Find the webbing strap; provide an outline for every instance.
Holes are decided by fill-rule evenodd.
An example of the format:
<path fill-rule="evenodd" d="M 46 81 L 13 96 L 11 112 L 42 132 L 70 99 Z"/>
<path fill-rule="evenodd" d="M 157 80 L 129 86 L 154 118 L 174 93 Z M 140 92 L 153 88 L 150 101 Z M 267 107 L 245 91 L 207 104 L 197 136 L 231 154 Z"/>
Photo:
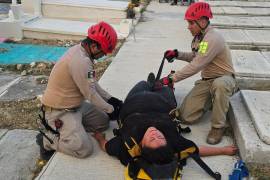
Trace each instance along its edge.
<path fill-rule="evenodd" d="M 161 64 L 158 71 L 155 81 L 158 81 L 160 78 L 164 64 L 165 60 L 165 54 L 162 60 Z"/>
<path fill-rule="evenodd" d="M 54 134 L 60 135 L 59 134 L 59 132 L 55 130 L 50 126 L 49 125 L 46 121 L 45 114 L 45 112 L 43 106 L 41 108 L 42 113 L 42 117 L 39 113 L 39 118 L 40 118 L 42 123 L 46 129 L 50 131 Z"/>
<path fill-rule="evenodd" d="M 218 172 L 213 172 L 211 168 L 210 170 L 210 167 L 200 158 L 198 154 L 190 154 L 190 157 L 192 157 L 200 167 L 204 169 L 210 176 L 217 180 L 221 180 L 221 174 Z"/>

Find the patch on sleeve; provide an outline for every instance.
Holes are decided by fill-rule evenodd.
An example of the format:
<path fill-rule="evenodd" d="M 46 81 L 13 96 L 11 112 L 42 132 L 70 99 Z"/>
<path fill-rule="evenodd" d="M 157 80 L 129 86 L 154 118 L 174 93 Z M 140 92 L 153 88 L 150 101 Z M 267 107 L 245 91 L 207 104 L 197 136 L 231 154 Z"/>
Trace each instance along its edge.
<path fill-rule="evenodd" d="M 90 70 L 92 71 L 88 71 L 87 77 L 89 80 L 93 80 L 94 81 L 95 80 L 95 76 L 96 76 L 95 70 Z"/>
<path fill-rule="evenodd" d="M 199 51 L 198 52 L 202 54 L 205 54 L 207 52 L 208 48 L 208 42 L 204 41 L 202 41 L 201 43 L 200 41 L 199 47 Z"/>

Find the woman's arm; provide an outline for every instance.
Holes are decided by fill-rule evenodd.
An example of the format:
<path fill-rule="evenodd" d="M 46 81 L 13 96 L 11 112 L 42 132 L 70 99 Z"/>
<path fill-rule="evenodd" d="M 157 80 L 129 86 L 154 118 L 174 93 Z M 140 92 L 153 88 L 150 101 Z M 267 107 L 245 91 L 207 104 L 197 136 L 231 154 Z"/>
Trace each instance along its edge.
<path fill-rule="evenodd" d="M 199 154 L 202 156 L 206 156 L 223 155 L 235 155 L 238 150 L 234 145 L 230 145 L 232 146 L 217 147 L 207 146 L 200 146 L 199 149 Z"/>

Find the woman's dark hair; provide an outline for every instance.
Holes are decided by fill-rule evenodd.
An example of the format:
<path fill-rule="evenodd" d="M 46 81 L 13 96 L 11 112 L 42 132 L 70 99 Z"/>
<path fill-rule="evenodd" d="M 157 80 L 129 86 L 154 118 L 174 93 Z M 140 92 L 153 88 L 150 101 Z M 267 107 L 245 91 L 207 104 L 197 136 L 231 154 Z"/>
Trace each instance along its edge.
<path fill-rule="evenodd" d="M 152 148 L 146 147 L 142 147 L 141 151 L 141 155 L 143 159 L 144 159 L 150 163 L 161 164 L 166 164 L 171 162 L 174 158 L 174 152 L 172 147 L 168 144 L 164 145 L 166 146 L 162 146 L 154 149 Z"/>

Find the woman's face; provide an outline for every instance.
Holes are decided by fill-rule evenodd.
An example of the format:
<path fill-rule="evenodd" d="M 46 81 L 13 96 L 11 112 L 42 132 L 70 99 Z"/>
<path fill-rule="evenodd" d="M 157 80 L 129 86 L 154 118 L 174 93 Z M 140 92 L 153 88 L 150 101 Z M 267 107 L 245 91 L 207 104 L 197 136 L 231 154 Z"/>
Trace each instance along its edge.
<path fill-rule="evenodd" d="M 167 142 L 162 132 L 161 132 L 157 129 L 154 127 L 149 127 L 146 131 L 141 142 L 143 148 L 144 147 L 152 148 L 154 149 L 159 147 L 164 146 L 168 143 Z"/>

